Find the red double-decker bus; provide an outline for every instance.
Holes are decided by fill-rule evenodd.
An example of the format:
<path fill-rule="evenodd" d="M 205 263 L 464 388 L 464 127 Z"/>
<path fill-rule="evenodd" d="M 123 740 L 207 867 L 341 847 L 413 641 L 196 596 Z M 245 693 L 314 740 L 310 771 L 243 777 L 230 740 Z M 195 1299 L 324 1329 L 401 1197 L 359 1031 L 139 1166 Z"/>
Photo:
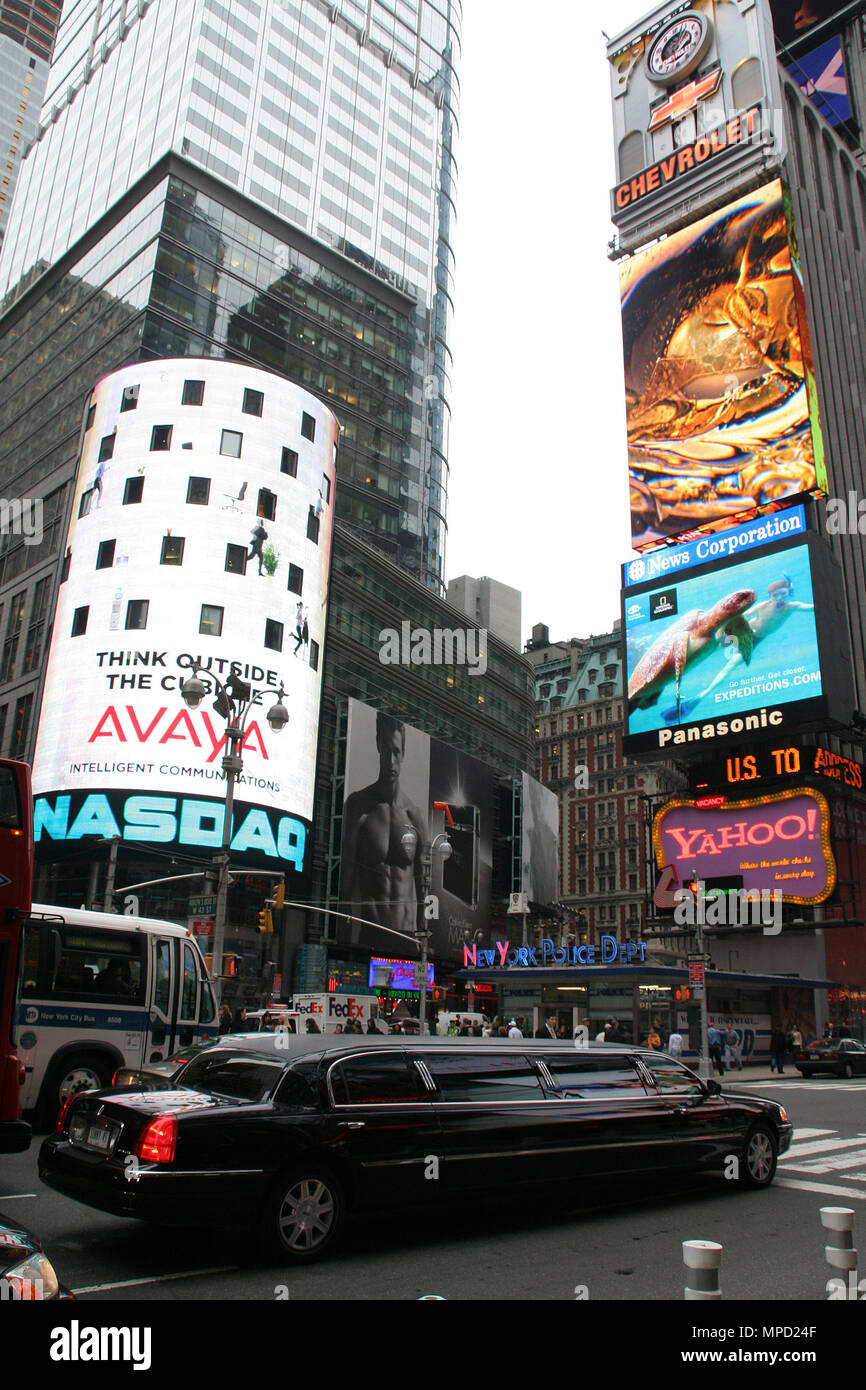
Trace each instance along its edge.
<path fill-rule="evenodd" d="M 31 909 L 33 874 L 33 809 L 29 766 L 21 762 L 0 759 L 0 1152 L 22 1152 L 29 1146 L 32 1127 L 22 1119 L 21 1090 L 24 1074 L 16 1049 L 18 979 L 22 929 Z"/>

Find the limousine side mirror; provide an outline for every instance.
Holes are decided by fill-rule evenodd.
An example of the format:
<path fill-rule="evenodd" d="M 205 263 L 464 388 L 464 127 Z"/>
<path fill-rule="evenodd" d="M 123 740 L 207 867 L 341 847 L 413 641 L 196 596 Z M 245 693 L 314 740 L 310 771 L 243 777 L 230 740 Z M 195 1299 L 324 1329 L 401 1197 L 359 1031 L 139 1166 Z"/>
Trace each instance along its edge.
<path fill-rule="evenodd" d="M 711 1096 L 715 1096 L 722 1093 L 722 1086 L 717 1080 L 710 1080 L 706 1082 L 707 1094 Z"/>

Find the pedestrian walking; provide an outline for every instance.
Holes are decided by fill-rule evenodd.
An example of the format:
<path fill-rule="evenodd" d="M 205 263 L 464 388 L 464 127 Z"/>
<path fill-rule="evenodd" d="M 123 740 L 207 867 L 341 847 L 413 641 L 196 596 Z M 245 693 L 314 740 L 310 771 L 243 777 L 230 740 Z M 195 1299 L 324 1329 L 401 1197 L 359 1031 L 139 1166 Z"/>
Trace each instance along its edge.
<path fill-rule="evenodd" d="M 509 1023 L 507 1033 L 508 1038 L 514 1040 L 519 1040 L 523 1039 L 523 1033 L 517 1025 L 516 1021 L 513 1018 Z"/>
<path fill-rule="evenodd" d="M 232 1013 L 230 1008 L 224 1004 L 220 1010 L 220 1019 L 219 1032 L 221 1036 L 232 1032 Z"/>
<path fill-rule="evenodd" d="M 770 1060 L 771 1070 L 776 1070 L 780 1075 L 784 1073 L 784 1065 L 786 1045 L 786 1035 L 780 1027 L 775 1027 L 772 1033 L 770 1049 L 771 1055 Z"/>
<path fill-rule="evenodd" d="M 726 1059 L 728 1068 L 733 1070 L 735 1066 L 739 1070 L 743 1070 L 742 1053 L 742 1043 L 740 1035 L 730 1022 L 725 1035 L 726 1049 Z"/>
<path fill-rule="evenodd" d="M 709 1055 L 720 1076 L 725 1074 L 723 1051 L 723 1035 L 713 1026 L 708 1028 L 707 1035 Z"/>
<path fill-rule="evenodd" d="M 662 1043 L 657 1024 L 653 1022 L 650 1027 L 647 1037 L 647 1047 L 653 1050 L 661 1050 Z"/>
<path fill-rule="evenodd" d="M 681 1059 L 683 1048 L 683 1038 L 681 1033 L 676 1029 L 669 1035 L 667 1051 L 670 1055 L 678 1060 Z"/>

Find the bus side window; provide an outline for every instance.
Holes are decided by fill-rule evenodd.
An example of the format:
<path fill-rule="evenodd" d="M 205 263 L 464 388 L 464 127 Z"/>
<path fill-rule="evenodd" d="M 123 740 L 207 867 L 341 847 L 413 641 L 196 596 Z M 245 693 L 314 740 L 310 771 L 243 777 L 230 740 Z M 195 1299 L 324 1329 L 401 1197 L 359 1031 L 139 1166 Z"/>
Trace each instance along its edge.
<path fill-rule="evenodd" d="M 21 967 L 21 978 L 22 994 L 25 998 L 38 996 L 40 940 L 40 927 L 35 924 L 27 924 L 24 929 L 22 944 Z"/>
<path fill-rule="evenodd" d="M 164 1015 L 168 1015 L 170 1006 L 170 963 L 171 943 L 167 940 L 158 940 L 156 944 L 154 1001 L 155 1007 Z"/>
<path fill-rule="evenodd" d="M 184 942 L 183 951 L 183 977 L 180 1016 L 182 1020 L 194 1021 L 196 1017 L 197 976 L 192 948 Z"/>

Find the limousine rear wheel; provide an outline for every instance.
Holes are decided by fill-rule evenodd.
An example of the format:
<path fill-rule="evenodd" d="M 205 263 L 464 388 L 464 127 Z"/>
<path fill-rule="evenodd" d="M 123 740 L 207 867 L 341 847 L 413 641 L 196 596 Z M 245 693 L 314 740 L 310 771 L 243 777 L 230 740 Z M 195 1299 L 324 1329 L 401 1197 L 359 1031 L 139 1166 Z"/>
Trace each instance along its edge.
<path fill-rule="evenodd" d="M 776 1169 L 778 1147 L 776 1138 L 769 1126 L 759 1123 L 751 1130 L 747 1139 L 742 1159 L 741 1180 L 746 1186 L 757 1188 L 766 1187 L 772 1182 Z"/>
<path fill-rule="evenodd" d="M 342 1227 L 345 1204 L 341 1186 L 327 1169 L 312 1165 L 299 1167 L 286 1171 L 274 1185 L 264 1207 L 260 1232 L 266 1251 L 280 1259 L 296 1262 L 309 1262 L 321 1256 L 331 1245 Z"/>

